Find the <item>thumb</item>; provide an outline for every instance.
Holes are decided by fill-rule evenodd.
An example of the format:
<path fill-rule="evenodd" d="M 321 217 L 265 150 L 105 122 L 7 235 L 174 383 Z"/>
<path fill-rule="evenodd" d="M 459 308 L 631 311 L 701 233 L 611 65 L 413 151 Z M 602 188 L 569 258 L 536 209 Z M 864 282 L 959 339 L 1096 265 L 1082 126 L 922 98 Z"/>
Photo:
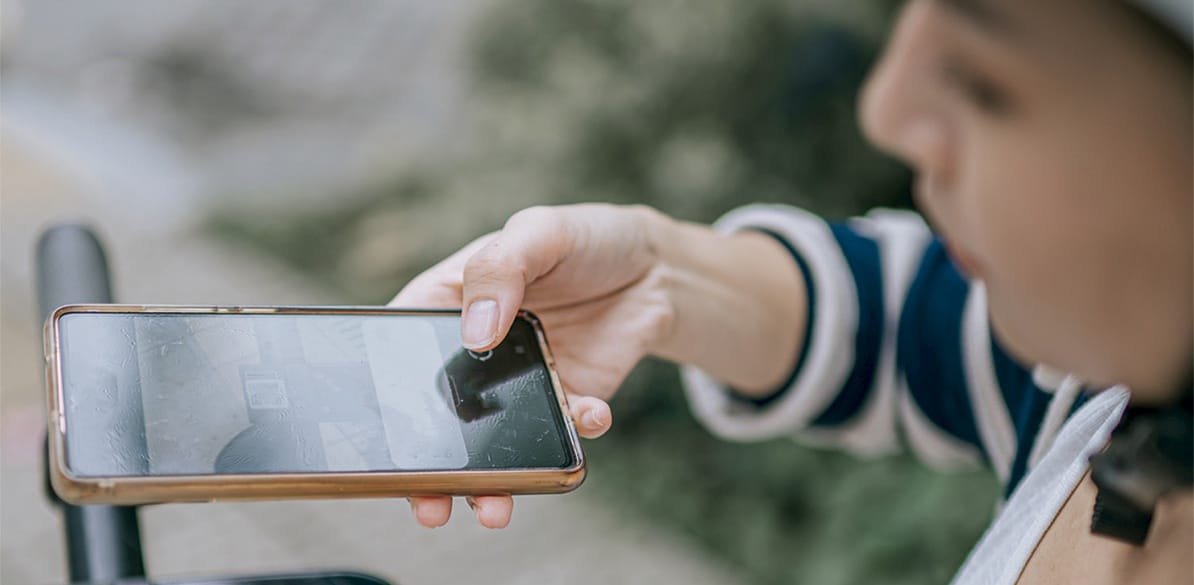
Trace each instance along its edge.
<path fill-rule="evenodd" d="M 497 346 L 506 335 L 522 304 L 527 286 L 553 269 L 565 257 L 570 246 L 570 231 L 563 214 L 557 208 L 535 207 L 518 212 L 507 221 L 506 225 L 497 237 L 469 258 L 463 270 L 462 319 L 462 342 L 466 348 L 477 351 L 484 351 Z"/>

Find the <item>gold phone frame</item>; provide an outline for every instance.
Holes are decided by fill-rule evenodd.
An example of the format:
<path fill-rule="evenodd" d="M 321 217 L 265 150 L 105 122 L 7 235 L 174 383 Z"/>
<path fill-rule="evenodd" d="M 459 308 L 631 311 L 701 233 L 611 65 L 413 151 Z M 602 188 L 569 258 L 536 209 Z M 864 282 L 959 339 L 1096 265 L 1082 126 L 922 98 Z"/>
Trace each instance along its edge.
<path fill-rule="evenodd" d="M 174 314 L 403 315 L 461 315 L 459 310 L 385 308 L 381 307 L 277 307 L 255 306 L 198 306 L 95 304 L 61 306 L 47 318 L 44 334 L 48 404 L 49 473 L 54 491 L 65 501 L 76 504 L 136 505 L 149 503 L 348 498 L 383 498 L 433 494 L 472 495 L 563 493 L 577 488 L 585 479 L 586 469 L 580 442 L 542 325 L 532 313 L 520 310 L 519 315 L 533 326 L 565 426 L 564 435 L 575 464 L 566 468 L 428 471 L 376 471 L 309 473 L 279 473 L 93 477 L 72 475 L 66 464 L 66 435 L 69 427 L 64 408 L 64 390 L 62 385 L 59 321 L 66 315 L 81 313 Z"/>

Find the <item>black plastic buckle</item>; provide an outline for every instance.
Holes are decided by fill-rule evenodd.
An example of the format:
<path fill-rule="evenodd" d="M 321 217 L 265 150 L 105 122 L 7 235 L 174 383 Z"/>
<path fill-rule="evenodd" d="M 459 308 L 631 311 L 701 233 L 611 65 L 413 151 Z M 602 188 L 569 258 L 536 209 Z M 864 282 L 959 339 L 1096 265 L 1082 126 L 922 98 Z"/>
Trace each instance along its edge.
<path fill-rule="evenodd" d="M 1130 408 L 1114 432 L 1106 449 L 1090 458 L 1092 478 L 1098 489 L 1091 527 L 1092 533 L 1112 538 L 1138 546 L 1146 541 L 1157 502 L 1173 490 L 1194 485 L 1194 420 L 1191 415 L 1188 391 L 1181 404 L 1165 409 L 1148 409 Z"/>

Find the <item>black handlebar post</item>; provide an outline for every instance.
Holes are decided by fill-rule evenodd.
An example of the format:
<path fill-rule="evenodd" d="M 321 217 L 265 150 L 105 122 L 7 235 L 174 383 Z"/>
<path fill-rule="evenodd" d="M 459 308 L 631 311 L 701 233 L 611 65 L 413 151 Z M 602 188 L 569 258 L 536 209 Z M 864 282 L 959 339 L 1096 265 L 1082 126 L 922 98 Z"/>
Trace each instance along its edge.
<path fill-rule="evenodd" d="M 122 580 L 144 578 L 145 572 L 137 511 L 135 507 L 97 506 L 78 506 L 62 503 L 70 579 L 72 583 L 108 583 Z M 102 245 L 91 229 L 79 224 L 64 224 L 49 228 L 41 235 L 36 252 L 37 287 L 41 320 L 45 318 L 55 309 L 65 304 L 113 302 L 107 262 Z"/>

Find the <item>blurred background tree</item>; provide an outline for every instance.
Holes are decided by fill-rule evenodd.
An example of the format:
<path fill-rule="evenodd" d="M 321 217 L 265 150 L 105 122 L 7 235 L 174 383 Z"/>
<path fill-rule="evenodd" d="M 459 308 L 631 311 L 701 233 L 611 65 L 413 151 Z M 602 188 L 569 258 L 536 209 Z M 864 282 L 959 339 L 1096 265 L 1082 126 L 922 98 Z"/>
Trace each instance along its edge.
<path fill-rule="evenodd" d="M 909 206 L 909 173 L 865 144 L 856 123 L 855 106 L 860 84 L 879 49 L 894 2 L 851 3 L 779 1 L 709 2 L 605 0 L 498 0 L 487 6 L 473 35 L 466 106 L 453 141 L 353 190 L 292 213 L 252 214 L 233 207 L 214 213 L 208 225 L 217 234 L 260 247 L 343 292 L 345 302 L 383 304 L 412 276 L 480 234 L 499 228 L 508 215 L 530 205 L 600 201 L 649 204 L 677 217 L 706 222 L 736 206 L 751 202 L 785 202 L 839 219 L 878 206 Z M 942 476 L 899 456 L 870 463 L 781 441 L 752 445 L 727 444 L 710 437 L 690 416 L 673 366 L 648 361 L 632 376 L 613 403 L 617 422 L 609 437 L 587 444 L 593 476 L 599 476 L 612 513 L 648 516 L 688 534 L 762 583 L 946 583 L 989 519 L 997 490 L 993 477 L 984 471 Z"/>

